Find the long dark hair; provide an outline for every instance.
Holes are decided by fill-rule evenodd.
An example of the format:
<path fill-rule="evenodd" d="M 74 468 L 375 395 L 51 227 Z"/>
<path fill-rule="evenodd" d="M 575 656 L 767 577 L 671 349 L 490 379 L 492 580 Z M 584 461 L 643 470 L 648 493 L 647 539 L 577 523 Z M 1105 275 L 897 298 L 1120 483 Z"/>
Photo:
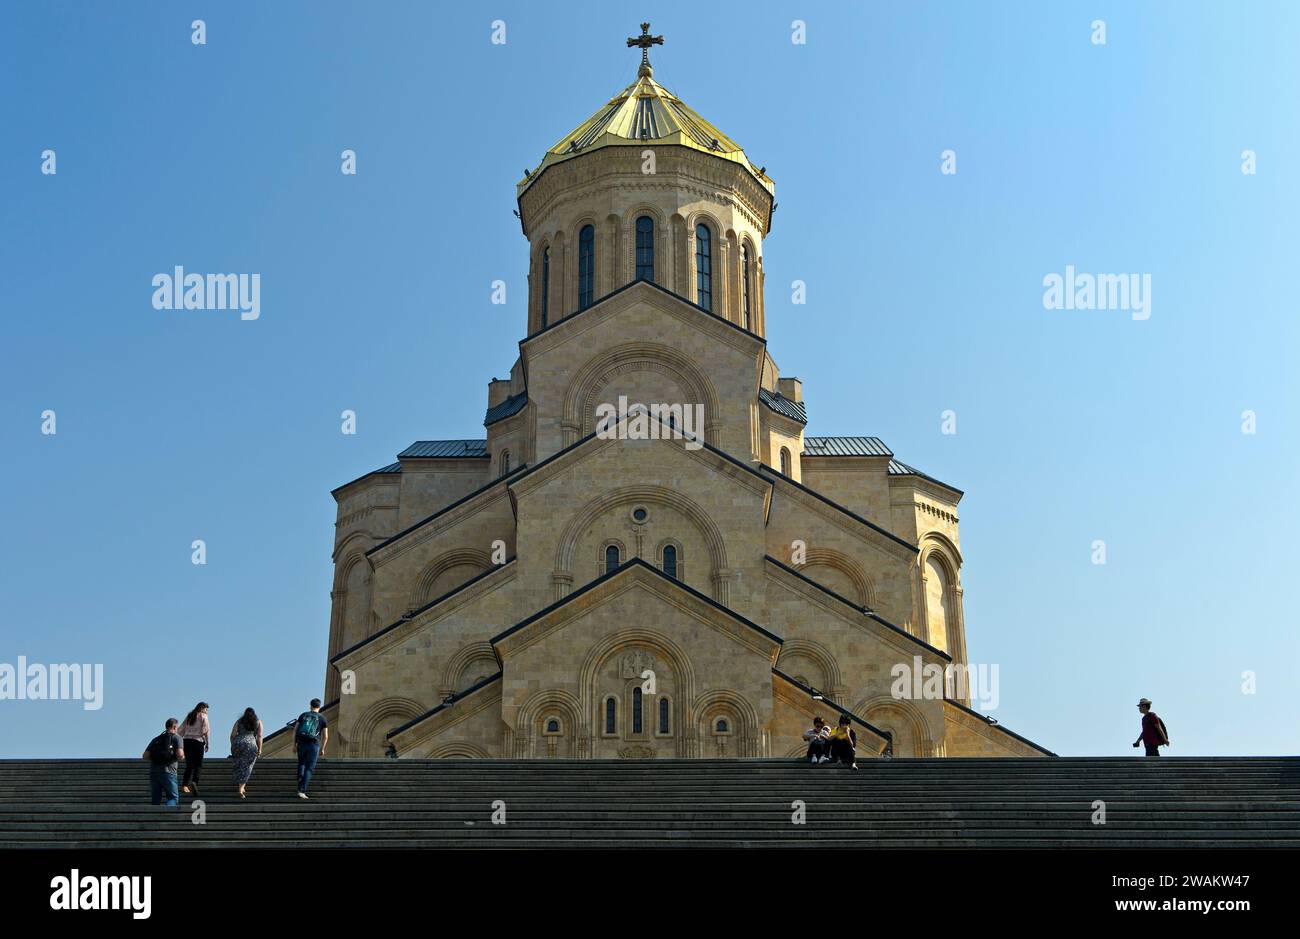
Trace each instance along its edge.
<path fill-rule="evenodd" d="M 187 726 L 195 726 L 197 722 L 200 711 L 209 707 L 208 703 L 200 701 L 189 713 L 186 718 L 184 724 Z"/>
<path fill-rule="evenodd" d="M 243 729 L 249 732 L 255 731 L 258 723 L 258 718 L 253 708 L 248 707 L 240 719 L 239 723 Z"/>

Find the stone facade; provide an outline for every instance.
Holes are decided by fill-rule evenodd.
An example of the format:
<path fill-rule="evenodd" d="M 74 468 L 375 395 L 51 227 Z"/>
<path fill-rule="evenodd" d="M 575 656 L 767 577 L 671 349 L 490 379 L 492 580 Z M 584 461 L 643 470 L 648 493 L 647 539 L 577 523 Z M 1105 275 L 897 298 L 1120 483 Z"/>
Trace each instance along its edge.
<path fill-rule="evenodd" d="M 862 757 L 1041 755 L 1044 751 L 967 710 L 968 700 L 896 695 L 895 666 L 966 664 L 957 509 L 962 493 L 899 462 L 876 438 L 807 438 L 802 381 L 781 376 L 766 344 L 762 249 L 774 209 L 772 181 L 737 150 L 708 153 L 709 125 L 651 81 L 645 65 L 624 102 L 657 129 L 674 117 L 695 137 L 625 138 L 619 125 L 581 133 L 520 184 L 520 218 L 529 246 L 529 298 L 520 355 L 508 379 L 489 383 L 485 440 L 417 442 L 392 464 L 336 489 L 337 517 L 326 695 L 338 756 L 608 758 L 796 755 L 813 714 L 854 716 Z M 630 416 L 609 427 L 600 419 L 619 403 L 682 406 L 664 421 Z M 697 440 L 682 439 L 685 408 L 702 416 Z M 288 749 L 281 734 L 267 743 L 270 755 Z"/>

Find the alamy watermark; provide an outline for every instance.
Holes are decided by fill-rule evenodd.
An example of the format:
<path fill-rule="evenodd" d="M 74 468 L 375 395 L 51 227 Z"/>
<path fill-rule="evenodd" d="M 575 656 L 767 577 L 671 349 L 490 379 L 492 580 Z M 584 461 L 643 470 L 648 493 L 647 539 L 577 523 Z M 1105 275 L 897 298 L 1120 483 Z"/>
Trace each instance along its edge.
<path fill-rule="evenodd" d="M 103 704 L 103 664 L 51 664 L 29 663 L 25 656 L 19 656 L 16 664 L 0 663 L 0 700 L 82 700 L 84 710 L 91 711 L 99 710 Z"/>
<path fill-rule="evenodd" d="M 1043 307 L 1050 310 L 1129 310 L 1133 320 L 1147 320 L 1151 314 L 1151 273 L 1136 274 L 1104 274 L 1078 273 L 1073 265 L 1066 265 L 1064 276 L 1054 272 L 1043 277 Z"/>
<path fill-rule="evenodd" d="M 153 308 L 159 310 L 239 310 L 241 320 L 250 321 L 260 318 L 260 274 L 210 274 L 186 273 L 178 264 L 172 273 L 158 273 L 150 282 L 155 289 L 152 299 Z"/>
<path fill-rule="evenodd" d="M 620 395 L 617 404 L 601 403 L 596 406 L 596 436 L 601 439 L 628 439 L 635 440 L 682 439 L 687 450 L 700 450 L 703 446 L 704 404 L 678 404 L 656 403 L 649 405 L 635 403 L 629 406 L 626 395 Z"/>
<path fill-rule="evenodd" d="M 932 663 L 926 665 L 920 656 L 914 656 L 911 663 L 899 662 L 891 666 L 891 696 L 897 700 L 941 700 L 945 698 L 959 700 L 969 697 L 985 710 L 996 710 L 1000 699 L 999 688 L 999 666 L 950 663 L 944 666 Z"/>

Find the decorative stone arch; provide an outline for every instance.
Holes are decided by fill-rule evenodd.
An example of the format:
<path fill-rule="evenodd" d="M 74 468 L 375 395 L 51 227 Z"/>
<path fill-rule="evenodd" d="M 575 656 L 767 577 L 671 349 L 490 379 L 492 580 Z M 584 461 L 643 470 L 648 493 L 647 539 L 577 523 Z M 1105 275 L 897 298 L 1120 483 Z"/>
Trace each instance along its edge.
<path fill-rule="evenodd" d="M 918 554 L 912 569 L 917 603 L 916 618 L 921 638 L 934 645 L 928 587 L 929 577 L 928 568 L 931 563 L 938 567 L 944 579 L 942 600 L 951 615 L 945 625 L 947 651 L 955 663 L 965 663 L 964 616 L 962 598 L 963 591 L 960 579 L 961 555 L 955 544 L 942 532 L 930 531 L 920 537 Z"/>
<path fill-rule="evenodd" d="M 628 560 L 626 547 L 623 541 L 615 537 L 610 537 L 601 542 L 597 558 L 597 576 L 603 576 L 607 571 L 608 562 L 607 557 L 608 549 L 614 546 L 618 551 L 620 565 Z"/>
<path fill-rule="evenodd" d="M 640 202 L 629 208 L 623 215 L 622 226 L 624 248 L 621 253 L 624 267 L 621 283 L 633 283 L 636 275 L 636 221 L 646 215 L 654 220 L 654 277 L 651 282 L 662 286 L 667 284 L 668 262 L 672 247 L 670 222 L 661 209 L 648 202 Z"/>
<path fill-rule="evenodd" d="M 928 722 L 915 703 L 884 694 L 866 697 L 851 710 L 873 725 L 892 732 L 892 754 L 896 757 L 929 757 L 935 755 L 935 742 Z"/>
<path fill-rule="evenodd" d="M 707 210 L 700 209 L 690 213 L 686 220 L 687 249 L 686 253 L 687 275 L 687 289 L 686 298 L 692 303 L 698 304 L 697 283 L 697 227 L 702 224 L 709 229 L 711 237 L 711 287 L 712 299 L 711 312 L 726 319 L 725 258 L 725 229 L 717 217 Z"/>
<path fill-rule="evenodd" d="M 398 696 L 384 698 L 370 705 L 352 724 L 349 745 L 349 755 L 353 757 L 374 757 L 384 755 L 388 745 L 386 734 L 394 728 L 422 714 L 428 709 L 415 699 Z"/>
<path fill-rule="evenodd" d="M 877 597 L 873 581 L 858 562 L 851 556 L 834 548 L 822 547 L 809 547 L 805 553 L 805 562 L 804 567 L 823 566 L 836 570 L 848 577 L 854 586 L 855 594 L 847 598 L 871 610 L 876 610 Z"/>
<path fill-rule="evenodd" d="M 725 592 L 727 562 L 726 543 L 721 531 L 709 515 L 695 502 L 680 492 L 665 487 L 637 485 L 617 488 L 595 498 L 573 515 L 558 540 L 552 581 L 567 594 L 567 587 L 571 586 L 577 542 L 592 526 L 597 517 L 612 509 L 637 502 L 667 506 L 679 512 L 692 522 L 704 538 L 709 553 L 710 573 L 716 599 L 725 603 L 725 597 L 717 595 Z"/>
<path fill-rule="evenodd" d="M 727 756 L 746 757 L 760 755 L 759 724 L 757 713 L 750 701 L 738 693 L 728 690 L 715 690 L 702 694 L 691 706 L 697 733 L 704 752 L 699 755 L 714 756 L 709 750 L 709 741 L 714 741 L 716 720 L 721 715 L 726 715 L 729 723 Z"/>
<path fill-rule="evenodd" d="M 777 662 L 777 668 L 790 675 L 792 670 L 781 663 L 789 658 L 802 657 L 811 661 L 821 670 L 825 683 L 815 689 L 828 695 L 837 704 L 846 691 L 836 657 L 823 645 L 813 640 L 803 639 L 788 639 L 783 643 Z"/>
<path fill-rule="evenodd" d="M 666 635 L 653 630 L 632 627 L 620 630 L 603 638 L 591 647 L 579 670 L 580 699 L 578 704 L 581 715 L 589 715 L 594 723 L 584 722 L 584 727 L 604 730 L 603 704 L 606 694 L 596 695 L 596 681 L 600 669 L 610 658 L 634 647 L 645 647 L 665 660 L 671 673 L 675 691 L 670 697 L 670 723 L 676 743 L 676 756 L 688 756 L 694 738 L 687 729 L 694 727 L 694 719 L 688 703 L 693 699 L 696 680 L 691 662 L 684 649 Z M 622 722 L 624 703 L 620 697 L 618 705 Z"/>
<path fill-rule="evenodd" d="M 346 538 L 336 552 L 334 579 L 331 595 L 331 625 L 328 651 L 331 656 L 342 650 L 345 646 L 361 640 L 376 631 L 370 594 L 372 583 L 373 569 L 365 555 L 366 546 L 377 541 L 367 533 L 356 532 Z M 359 634 L 348 637 L 345 623 L 349 595 L 348 582 L 358 567 L 366 573 L 361 585 L 362 594 L 360 598 L 363 611 Z M 338 686 L 337 672 L 331 668 L 327 675 L 327 698 L 337 694 Z"/>
<path fill-rule="evenodd" d="M 655 548 L 654 565 L 666 573 L 664 566 L 664 549 L 669 548 L 675 549 L 676 557 L 676 571 L 673 577 L 677 580 L 685 582 L 685 551 L 681 542 L 673 537 L 665 537 L 659 541 Z"/>
<path fill-rule="evenodd" d="M 433 594 L 436 582 L 441 575 L 454 567 L 471 565 L 479 567 L 481 573 L 493 567 L 491 557 L 487 552 L 476 549 L 462 548 L 452 550 L 441 554 L 428 564 L 415 579 L 408 601 L 408 609 L 416 609 L 436 598 Z"/>
<path fill-rule="evenodd" d="M 565 752 L 556 752 L 556 756 L 571 757 L 588 756 L 588 737 L 590 730 L 588 723 L 582 720 L 581 703 L 569 692 L 558 689 L 550 689 L 536 692 L 529 696 L 518 710 L 514 729 L 515 757 L 531 758 L 539 755 L 539 745 L 543 745 L 543 720 L 553 714 L 560 715 L 564 728 L 562 748 Z"/>
<path fill-rule="evenodd" d="M 541 330 L 542 293 L 545 285 L 543 275 L 543 260 L 552 246 L 552 237 L 548 234 L 540 236 L 533 244 L 533 252 L 530 261 L 530 284 L 528 310 L 528 335 Z M 554 284 L 556 257 L 552 254 L 549 265 L 548 278 L 552 288 Z M 548 319 L 556 310 L 552 301 L 548 306 Z"/>
<path fill-rule="evenodd" d="M 566 316 L 579 310 L 580 234 L 584 227 L 591 225 L 593 229 L 593 303 L 600 298 L 600 267 L 602 260 L 602 221 L 595 213 L 589 211 L 584 213 L 567 226 L 568 243 L 572 245 L 572 254 L 571 263 L 565 264 L 564 309 Z"/>
<path fill-rule="evenodd" d="M 425 758 L 430 759 L 462 758 L 473 759 L 486 759 L 490 757 L 487 751 L 477 745 L 466 742 L 448 742 L 435 747 L 426 754 Z"/>
<path fill-rule="evenodd" d="M 692 398 L 705 406 L 705 441 L 716 445 L 716 424 L 720 410 L 720 402 L 712 381 L 693 358 L 670 346 L 656 343 L 636 342 L 622 345 L 593 357 L 575 375 L 566 394 L 563 407 L 564 445 L 568 446 L 595 431 L 594 408 L 601 390 L 620 374 L 630 371 L 647 370 L 657 371 L 675 380 Z"/>
<path fill-rule="evenodd" d="M 440 700 L 451 694 L 465 690 L 459 678 L 469 666 L 479 661 L 485 666 L 485 675 L 492 675 L 500 669 L 493 647 L 488 641 L 469 643 L 456 652 L 449 660 L 444 671 L 442 686 L 437 689 Z"/>

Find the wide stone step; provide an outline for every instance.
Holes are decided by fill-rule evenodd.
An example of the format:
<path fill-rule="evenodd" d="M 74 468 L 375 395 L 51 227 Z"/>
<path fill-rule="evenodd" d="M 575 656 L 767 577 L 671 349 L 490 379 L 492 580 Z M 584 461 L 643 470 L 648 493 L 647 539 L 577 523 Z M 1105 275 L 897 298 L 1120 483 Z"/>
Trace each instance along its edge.
<path fill-rule="evenodd" d="M 208 809 L 204 824 L 195 825 L 189 795 L 175 808 L 147 806 L 147 767 L 142 760 L 0 761 L 0 847 L 454 848 L 459 847 L 987 847 L 1300 847 L 1300 761 L 1288 758 L 1116 758 L 1029 760 L 865 760 L 856 773 L 843 766 L 812 766 L 797 760 L 515 761 L 323 760 L 313 780 L 311 801 L 295 798 L 295 763 L 281 759 L 258 761 L 246 801 L 236 798 L 226 758 L 207 759 L 200 797 Z M 490 824 L 494 801 L 505 800 L 508 825 Z M 1092 802 L 1107 802 L 1107 825 L 1093 825 Z M 792 824 L 792 801 L 805 803 L 805 824 Z"/>

